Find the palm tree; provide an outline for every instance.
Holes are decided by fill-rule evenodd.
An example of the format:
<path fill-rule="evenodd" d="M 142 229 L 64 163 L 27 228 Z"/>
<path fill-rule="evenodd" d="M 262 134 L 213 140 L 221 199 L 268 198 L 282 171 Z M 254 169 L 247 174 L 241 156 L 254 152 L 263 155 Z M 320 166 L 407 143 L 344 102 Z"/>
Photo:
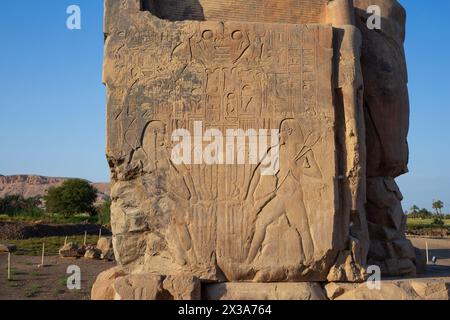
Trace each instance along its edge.
<path fill-rule="evenodd" d="M 434 201 L 433 202 L 433 209 L 435 209 L 437 215 L 441 215 L 442 214 L 442 210 L 444 207 L 444 203 L 440 200 L 436 200 Z"/>
<path fill-rule="evenodd" d="M 444 207 L 444 203 L 440 200 L 437 200 L 433 201 L 433 209 L 435 209 L 436 213 L 438 219 L 441 220 L 443 219 L 442 210 Z"/>
<path fill-rule="evenodd" d="M 417 215 L 420 209 L 419 208 L 417 205 L 413 205 L 410 209 L 410 213 L 414 215 Z"/>

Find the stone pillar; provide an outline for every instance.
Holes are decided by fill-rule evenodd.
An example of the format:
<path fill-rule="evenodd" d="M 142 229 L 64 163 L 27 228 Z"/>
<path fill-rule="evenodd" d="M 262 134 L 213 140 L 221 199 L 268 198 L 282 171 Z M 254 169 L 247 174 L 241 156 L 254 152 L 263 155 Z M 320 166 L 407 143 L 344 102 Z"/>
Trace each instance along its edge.
<path fill-rule="evenodd" d="M 364 116 L 362 110 L 362 97 L 363 83 L 360 63 L 361 45 L 361 34 L 354 24 L 354 13 L 353 0 L 335 0 L 329 2 L 327 6 L 327 17 L 329 22 L 333 24 L 334 36 L 334 71 L 334 99 L 337 112 L 337 120 L 339 131 L 337 137 L 341 155 L 343 160 L 339 162 L 339 182 L 343 195 L 347 200 L 342 202 L 349 205 L 341 208 L 343 215 L 340 222 L 346 226 L 350 236 L 346 253 L 341 253 L 337 263 L 339 267 L 331 269 L 327 281 L 344 281 L 357 282 L 365 279 L 365 266 L 368 249 L 368 234 L 365 207 L 366 192 L 365 153 L 365 139 Z M 360 264 L 356 264 L 351 260 L 360 261 Z"/>

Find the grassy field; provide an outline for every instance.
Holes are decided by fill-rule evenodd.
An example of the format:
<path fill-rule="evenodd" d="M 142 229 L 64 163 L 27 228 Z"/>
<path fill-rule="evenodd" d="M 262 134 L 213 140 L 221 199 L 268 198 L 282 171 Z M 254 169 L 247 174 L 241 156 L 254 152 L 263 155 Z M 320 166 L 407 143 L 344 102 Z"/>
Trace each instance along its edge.
<path fill-rule="evenodd" d="M 431 227 L 435 226 L 433 224 L 434 219 L 414 219 L 408 218 L 407 222 L 407 226 L 410 228 L 419 227 Z M 450 220 L 448 219 L 443 221 L 445 224 L 444 227 L 450 227 Z"/>
<path fill-rule="evenodd" d="M 45 243 L 45 255 L 51 256 L 54 255 L 58 255 L 58 250 L 63 246 L 65 241 L 65 237 L 47 237 L 43 238 L 36 238 L 21 240 L 6 240 L 5 243 L 13 244 L 17 246 L 17 252 L 14 253 L 17 255 L 40 256 L 42 252 L 42 244 Z M 67 242 L 74 242 L 80 245 L 84 243 L 84 235 L 80 236 L 69 236 Z M 97 235 L 92 236 L 88 235 L 87 238 L 87 244 L 96 244 L 98 239 Z"/>
<path fill-rule="evenodd" d="M 60 214 L 55 214 L 43 213 L 40 215 L 30 215 L 24 214 L 11 216 L 7 215 L 0 215 L 0 221 L 27 222 L 37 222 L 51 224 L 61 224 L 74 223 L 74 224 L 87 222 L 90 223 L 99 223 L 99 216 L 90 216 L 87 214 L 79 214 L 67 217 Z"/>

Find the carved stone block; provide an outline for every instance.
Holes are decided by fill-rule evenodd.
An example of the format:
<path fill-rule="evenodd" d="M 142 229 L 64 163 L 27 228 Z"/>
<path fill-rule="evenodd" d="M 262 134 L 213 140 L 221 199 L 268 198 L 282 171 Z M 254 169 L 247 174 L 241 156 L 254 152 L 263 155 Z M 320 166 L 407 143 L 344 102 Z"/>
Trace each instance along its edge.
<path fill-rule="evenodd" d="M 343 63 L 333 57 L 341 55 L 332 42 L 336 33 L 330 25 L 311 25 L 291 23 L 198 21 L 186 20 L 179 10 L 167 10 L 172 6 L 191 6 L 190 2 L 183 3 L 167 1 L 156 6 L 131 1 L 106 1 L 104 80 L 108 89 L 108 142 L 107 153 L 112 173 L 112 220 L 115 255 L 119 264 L 131 272 L 148 272 L 156 274 L 192 274 L 204 280 L 252 281 L 323 281 L 342 253 L 365 249 L 364 206 L 362 200 L 363 174 L 350 178 L 351 169 L 363 168 L 361 142 L 357 139 L 349 143 L 336 113 L 334 72 L 340 72 L 339 85 L 344 91 L 341 116 L 347 119 L 352 131 L 357 135 L 361 121 L 348 111 L 359 106 L 347 95 L 353 95 L 352 73 L 343 68 L 338 71 L 334 65 Z M 190 162 L 176 163 L 173 159 L 174 141 L 173 134 L 177 129 L 192 135 L 192 141 L 202 138 L 211 129 L 221 133 L 228 143 L 231 132 L 268 132 L 277 131 L 276 141 L 268 134 L 258 135 L 258 152 L 267 155 L 276 148 L 280 154 L 275 165 L 279 168 L 271 175 L 264 174 L 267 164 L 261 160 L 230 163 L 202 162 L 208 147 L 203 139 L 200 143 L 200 161 L 197 148 L 189 144 Z M 352 62 L 359 49 L 351 29 L 341 31 L 337 37 L 342 43 L 342 58 Z M 218 14 L 219 1 L 204 1 L 199 3 L 208 17 L 228 18 Z M 318 17 L 327 10 L 323 0 L 308 4 L 309 13 Z M 245 155 L 251 153 L 252 134 L 244 144 Z M 357 235 L 351 236 L 350 220 L 355 218 Z M 344 272 L 338 280 L 360 279 Z M 343 261 L 361 266 L 365 259 L 362 253 L 360 261 Z M 218 153 L 229 152 L 228 146 L 219 145 Z M 176 17 L 161 19 L 155 13 L 163 17 L 170 11 Z M 259 18 L 269 22 L 276 18 L 263 16 Z M 347 147 L 336 145 L 340 138 Z M 348 172 L 340 172 L 340 166 L 347 167 Z M 349 147 L 348 156 L 340 151 Z M 299 1 L 299 9 L 307 4 Z"/>
<path fill-rule="evenodd" d="M 111 171 L 113 245 L 117 262 L 129 276 L 114 280 L 114 292 L 122 298 L 166 299 L 166 287 L 176 291 L 175 300 L 197 296 L 195 283 L 189 277 L 205 282 L 230 282 L 225 284 L 208 285 L 207 293 L 217 298 L 246 296 L 240 281 L 267 282 L 362 282 L 366 277 L 365 268 L 368 255 L 388 273 L 414 273 L 415 251 L 402 236 L 404 223 L 400 205 L 401 195 L 392 178 L 407 169 L 404 144 L 407 130 L 406 100 L 394 100 L 394 95 L 375 84 L 373 76 L 362 73 L 361 60 L 366 73 L 379 70 L 382 59 L 366 60 L 383 48 L 371 48 L 381 38 L 395 36 L 395 46 L 401 46 L 400 29 L 389 28 L 389 34 L 373 35 L 361 29 L 363 0 L 357 2 L 356 10 L 351 0 L 290 0 L 286 1 L 268 0 L 185 0 L 105 0 L 105 48 L 103 80 L 107 87 L 107 155 Z M 379 125 L 386 106 L 377 107 L 385 100 L 394 106 L 401 127 L 393 131 L 395 124 Z M 266 284 L 269 298 L 278 297 L 281 286 L 289 292 L 304 284 Z M 312 297 L 317 290 L 307 284 L 301 291 Z M 388 93 L 379 101 L 372 97 L 378 89 Z M 405 94 L 406 79 L 394 80 Z M 137 289 L 141 280 L 147 284 L 145 294 Z M 395 61 L 394 49 L 386 59 Z M 366 154 L 366 140 L 370 147 L 370 159 Z M 393 11 L 386 1 L 378 0 Z M 382 135 L 374 136 L 379 127 Z M 369 228 L 373 242 L 369 244 Z"/>

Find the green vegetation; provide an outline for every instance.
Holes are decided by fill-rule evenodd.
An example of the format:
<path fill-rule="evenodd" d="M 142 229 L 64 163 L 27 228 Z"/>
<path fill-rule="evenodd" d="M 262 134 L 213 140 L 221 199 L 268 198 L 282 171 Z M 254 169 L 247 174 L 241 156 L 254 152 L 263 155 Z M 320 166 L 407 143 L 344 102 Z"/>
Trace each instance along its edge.
<path fill-rule="evenodd" d="M 439 200 L 435 200 L 432 205 L 433 209 L 435 209 L 436 213 L 437 214 L 435 215 L 442 216 L 442 209 L 444 208 L 444 204 L 443 202 Z"/>
<path fill-rule="evenodd" d="M 25 214 L 25 213 L 13 216 L 5 215 L 0 215 L 0 221 L 21 222 L 37 222 L 41 223 L 54 224 L 70 224 L 87 223 L 97 223 L 103 225 L 110 225 L 110 214 L 109 210 L 110 202 L 107 202 L 98 208 L 99 212 L 97 215 L 92 216 L 88 214 L 84 213 L 73 215 L 68 217 L 64 215 L 60 214 L 48 213 L 43 213 L 39 216 L 29 215 Z"/>
<path fill-rule="evenodd" d="M 35 270 L 31 272 L 30 275 L 34 277 L 38 277 L 42 275 L 41 274 L 39 271 Z"/>
<path fill-rule="evenodd" d="M 407 223 L 408 228 L 421 228 L 436 227 L 439 226 L 435 224 L 435 219 L 430 218 L 430 219 L 410 218 L 408 218 Z M 443 221 L 443 227 L 450 227 L 450 219 L 446 219 L 444 220 Z"/>
<path fill-rule="evenodd" d="M 65 241 L 65 237 L 47 237 L 43 238 L 36 238 L 20 240 L 8 240 L 8 243 L 15 244 L 19 250 L 14 254 L 19 255 L 40 256 L 42 252 L 42 243 L 45 243 L 45 255 L 47 256 L 58 255 L 59 249 L 63 246 Z M 74 242 L 79 244 L 83 244 L 84 240 L 84 235 L 76 236 L 68 237 L 67 242 Z M 93 244 L 97 243 L 98 239 L 98 235 L 87 235 L 87 244 Z"/>
<path fill-rule="evenodd" d="M 107 200 L 101 205 L 97 208 L 97 211 L 98 223 L 102 225 L 109 225 L 110 223 L 111 209 L 111 200 Z"/>
<path fill-rule="evenodd" d="M 11 278 L 14 280 L 15 277 L 18 276 L 23 275 L 27 275 L 28 273 L 24 271 L 17 270 L 17 269 L 13 267 L 12 266 L 10 271 L 11 273 Z M 4 269 L 7 270 L 7 268 Z"/>
<path fill-rule="evenodd" d="M 450 220 L 450 215 L 443 214 L 442 210 L 444 207 L 444 203 L 439 200 L 433 200 L 432 206 L 435 211 L 434 214 L 428 210 L 424 208 L 420 209 L 416 204 L 411 207 L 409 212 L 407 211 L 406 213 L 408 217 L 408 221 L 418 220 L 422 220 L 423 223 L 419 223 L 422 224 L 444 226 L 445 224 L 444 220 Z"/>
<path fill-rule="evenodd" d="M 44 198 L 46 203 L 47 212 L 57 212 L 66 216 L 70 216 L 81 212 L 85 212 L 95 216 L 96 211 L 93 205 L 97 196 L 97 190 L 90 184 L 87 181 L 79 179 L 66 180 L 60 187 L 53 187 L 49 189 L 47 194 Z"/>
<path fill-rule="evenodd" d="M 414 205 L 411 208 L 409 214 L 407 211 L 408 218 L 413 219 L 432 219 L 433 215 L 433 213 L 424 208 L 420 209 L 419 208 L 418 206 Z"/>
<path fill-rule="evenodd" d="M 67 278 L 66 276 L 59 279 L 53 291 L 53 295 L 55 298 L 62 294 L 63 294 L 66 292 L 68 276 Z"/>
<path fill-rule="evenodd" d="M 39 197 L 29 198 L 25 198 L 19 195 L 6 196 L 0 199 L 0 221 L 53 223 L 56 224 L 79 223 L 98 223 L 107 226 L 110 222 L 110 211 L 111 201 L 109 200 L 95 207 L 94 205 L 97 195 L 97 190 L 84 180 L 78 179 L 66 180 L 60 187 L 50 188 L 48 192 L 44 197 L 45 202 Z"/>
<path fill-rule="evenodd" d="M 63 289 L 67 287 L 67 285 L 68 277 L 66 276 L 63 277 L 58 280 L 58 285 L 63 288 Z"/>
<path fill-rule="evenodd" d="M 447 229 L 450 232 L 450 215 L 444 215 L 443 213 L 444 203 L 439 200 L 433 200 L 432 206 L 435 211 L 434 213 L 429 211 L 425 208 L 421 209 L 415 205 L 412 206 L 409 212 L 406 212 L 408 218 L 407 221 L 407 226 L 408 232 L 414 233 L 414 231 L 427 231 Z"/>
<path fill-rule="evenodd" d="M 53 289 L 53 297 L 57 298 L 60 295 L 65 293 L 65 290 L 64 289 L 60 287 L 57 287 Z"/>
<path fill-rule="evenodd" d="M 47 213 L 44 212 L 43 214 L 37 217 L 31 215 L 23 214 L 12 216 L 4 215 L 0 215 L 0 221 L 25 222 L 35 222 L 52 224 L 83 223 L 98 223 L 98 216 L 91 216 L 88 214 L 79 214 L 68 217 L 61 214 L 57 214 Z"/>
<path fill-rule="evenodd" d="M 32 285 L 31 287 L 27 288 L 24 292 L 24 297 L 28 298 L 32 298 L 37 296 L 39 294 L 41 287 L 37 285 Z"/>
<path fill-rule="evenodd" d="M 82 292 L 84 291 L 76 289 L 72 290 L 67 290 L 67 286 L 68 278 L 67 276 L 60 278 L 57 282 L 53 290 L 52 295 L 56 298 L 61 295 L 64 294 L 71 294 L 76 296 L 78 300 L 90 300 L 90 293 Z"/>
<path fill-rule="evenodd" d="M 41 217 L 44 213 L 44 211 L 41 207 L 41 201 L 39 197 L 27 198 L 27 199 L 19 195 L 10 195 L 0 198 L 0 215 L 6 215 L 12 217 L 22 215 L 26 215 L 30 217 L 37 218 Z"/>

